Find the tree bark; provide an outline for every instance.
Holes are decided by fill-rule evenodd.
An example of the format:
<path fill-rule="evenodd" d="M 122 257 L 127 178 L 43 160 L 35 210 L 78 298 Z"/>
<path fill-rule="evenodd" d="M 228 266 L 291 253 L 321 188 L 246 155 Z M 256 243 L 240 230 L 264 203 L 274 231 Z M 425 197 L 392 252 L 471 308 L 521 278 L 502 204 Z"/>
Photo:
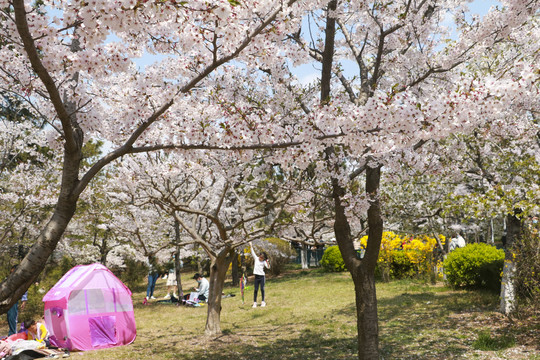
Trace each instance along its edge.
<path fill-rule="evenodd" d="M 358 345 L 358 357 L 362 360 L 379 360 L 378 341 L 378 324 L 377 303 L 375 287 L 375 269 L 382 240 L 383 224 L 378 195 L 381 175 L 380 167 L 372 168 L 368 166 L 366 170 L 366 191 L 370 199 L 370 206 L 368 210 L 368 242 L 363 259 L 358 259 L 353 243 L 350 226 L 341 198 L 346 191 L 340 184 L 337 178 L 332 178 L 332 196 L 334 201 L 335 213 L 334 230 L 337 242 L 347 268 L 352 276 L 355 287 L 357 317 Z M 335 30 L 336 21 L 330 14 L 337 9 L 337 0 L 329 1 L 325 33 L 325 47 L 323 52 L 321 82 L 321 103 L 325 104 L 330 99 L 331 79 L 331 73 L 333 61 Z M 330 147 L 326 149 L 328 154 L 332 153 L 334 149 Z"/>
<path fill-rule="evenodd" d="M 74 215 L 80 192 L 75 190 L 79 182 L 79 174 L 82 157 L 83 133 L 78 124 L 75 110 L 76 106 L 73 102 L 62 100 L 56 85 L 41 62 L 39 54 L 29 29 L 26 17 L 26 12 L 23 1 L 13 1 L 13 7 L 16 26 L 25 50 L 33 69 L 45 86 L 61 122 L 64 133 L 64 149 L 63 168 L 60 191 L 56 207 L 51 218 L 47 223 L 34 244 L 14 272 L 9 275 L 0 285 L 0 313 L 5 313 L 26 291 L 39 275 L 43 269 L 49 257 L 56 247 L 67 226 Z M 72 51 L 76 51 L 77 43 L 72 42 Z M 76 84 L 78 74 L 72 79 Z"/>
<path fill-rule="evenodd" d="M 515 265 L 513 259 L 513 251 L 512 251 L 514 242 L 521 236 L 522 230 L 522 221 L 518 218 L 520 211 L 515 209 L 514 214 L 507 215 L 507 231 L 506 235 L 505 258 L 503 270 L 503 275 L 501 284 L 500 303 L 500 310 L 503 314 L 510 315 L 515 309 Z"/>
<path fill-rule="evenodd" d="M 301 244 L 300 252 L 301 264 L 302 269 L 308 269 L 309 267 L 309 265 L 307 259 L 307 245 L 305 244 Z"/>
<path fill-rule="evenodd" d="M 379 353 L 378 346 L 379 342 L 378 335 L 378 318 L 376 293 L 374 275 L 368 271 L 364 267 L 360 267 L 357 275 L 353 280 L 355 284 L 355 288 L 357 315 L 357 322 L 358 340 L 357 342 L 359 359 L 379 359 Z"/>
<path fill-rule="evenodd" d="M 238 255 L 235 250 L 233 250 L 234 254 L 232 258 L 231 267 L 232 285 L 234 286 L 238 286 L 240 281 L 239 268 Z"/>
<path fill-rule="evenodd" d="M 181 248 L 179 244 L 180 244 L 180 226 L 179 222 L 175 219 L 174 227 L 175 231 L 175 240 L 176 244 L 175 253 L 175 260 L 174 258 L 177 286 L 179 300 L 182 301 L 183 297 L 183 293 L 181 277 L 181 265 L 180 252 Z"/>
<path fill-rule="evenodd" d="M 207 320 L 205 330 L 205 335 L 210 336 L 214 336 L 221 335 L 220 317 L 222 294 L 227 270 L 232 259 L 231 252 L 233 251 L 223 251 L 212 259 L 210 269 L 210 277 L 209 282 L 210 286 L 208 303 Z"/>
<path fill-rule="evenodd" d="M 56 247 L 69 222 L 75 213 L 78 197 L 71 196 L 71 190 L 76 186 L 80 160 L 80 153 L 72 154 L 66 151 L 64 153 L 64 169 L 62 177 L 61 189 L 57 204 L 52 217 L 38 237 L 36 242 L 14 272 L 9 275 L 0 285 L 0 298 L 2 301 L 0 304 L 0 313 L 5 313 L 15 302 L 19 300 L 26 291 L 39 275 L 43 269 L 49 257 Z"/>
<path fill-rule="evenodd" d="M 381 214 L 379 201 L 375 195 L 379 187 L 380 173 L 380 168 L 373 169 L 367 168 L 366 190 L 373 195 L 370 207 L 368 211 L 368 221 L 369 227 L 367 248 L 363 259 L 357 258 L 350 233 L 350 227 L 340 195 L 345 191 L 338 184 L 337 180 L 333 180 L 333 195 L 335 207 L 335 216 L 334 229 L 337 242 L 347 268 L 351 274 L 355 287 L 358 338 L 357 342 L 358 350 L 358 358 L 362 360 L 379 360 L 378 324 L 377 303 L 375 283 L 375 268 L 382 239 L 383 224 Z"/>

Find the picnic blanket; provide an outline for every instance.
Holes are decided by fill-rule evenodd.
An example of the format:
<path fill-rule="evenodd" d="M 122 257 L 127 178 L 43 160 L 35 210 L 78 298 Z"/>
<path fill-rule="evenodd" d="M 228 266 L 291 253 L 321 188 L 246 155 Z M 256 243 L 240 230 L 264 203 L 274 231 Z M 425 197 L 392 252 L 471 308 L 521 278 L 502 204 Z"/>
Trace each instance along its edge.
<path fill-rule="evenodd" d="M 28 349 L 22 351 L 15 355 L 10 356 L 5 358 L 5 360 L 27 360 L 43 358 L 49 358 L 56 359 L 69 357 L 69 353 L 61 350 L 55 349 Z"/>

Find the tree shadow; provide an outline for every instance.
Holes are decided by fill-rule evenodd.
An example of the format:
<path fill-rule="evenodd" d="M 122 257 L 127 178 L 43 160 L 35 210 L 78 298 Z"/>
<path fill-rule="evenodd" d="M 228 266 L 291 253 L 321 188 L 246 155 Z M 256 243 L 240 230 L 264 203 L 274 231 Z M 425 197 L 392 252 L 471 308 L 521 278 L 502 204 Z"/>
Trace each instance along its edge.
<path fill-rule="evenodd" d="M 298 270 L 290 272 L 285 272 L 277 276 L 271 276 L 267 278 L 275 283 L 288 282 L 292 280 L 300 280 L 304 281 L 308 279 L 328 278 L 328 273 L 319 268 L 314 269 L 306 269 Z"/>
<path fill-rule="evenodd" d="M 474 292 L 464 292 L 445 294 L 430 292 L 416 293 L 412 294 L 406 292 L 393 297 L 378 300 L 379 313 L 381 346 L 381 352 L 385 358 L 396 359 L 450 359 L 459 358 L 471 350 L 469 337 L 473 332 L 476 325 L 460 318 L 460 314 L 465 313 L 472 318 L 481 313 L 494 311 L 496 307 L 496 297 Z"/>
<path fill-rule="evenodd" d="M 227 360 L 258 359 L 272 360 L 335 359 L 352 359 L 357 357 L 356 343 L 356 338 L 344 338 L 326 337 L 324 333 L 316 333 L 309 330 L 305 330 L 291 338 L 283 339 L 278 339 L 269 343 L 266 340 L 272 337 L 272 334 L 267 332 L 241 335 L 244 341 L 240 344 L 224 347 L 214 347 L 203 349 L 198 348 L 191 352 L 182 354 L 182 359 L 213 359 Z M 222 341 L 226 343 L 230 343 L 230 339 L 225 339 L 230 336 L 236 337 L 240 334 L 234 334 L 230 333 L 221 336 L 213 341 Z M 257 345 L 257 337 L 264 337 L 265 341 L 265 345 Z"/>

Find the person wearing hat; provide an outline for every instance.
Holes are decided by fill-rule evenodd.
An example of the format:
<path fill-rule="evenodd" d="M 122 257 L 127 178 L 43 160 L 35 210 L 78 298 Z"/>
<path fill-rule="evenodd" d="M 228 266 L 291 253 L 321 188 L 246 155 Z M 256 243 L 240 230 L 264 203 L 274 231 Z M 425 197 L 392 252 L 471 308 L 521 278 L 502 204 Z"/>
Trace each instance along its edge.
<path fill-rule="evenodd" d="M 203 301 L 207 302 L 208 301 L 209 293 L 209 284 L 208 280 L 198 273 L 196 273 L 193 278 L 194 279 L 196 280 L 198 284 L 198 288 L 194 288 L 194 290 L 198 293 L 198 297 L 199 301 Z"/>

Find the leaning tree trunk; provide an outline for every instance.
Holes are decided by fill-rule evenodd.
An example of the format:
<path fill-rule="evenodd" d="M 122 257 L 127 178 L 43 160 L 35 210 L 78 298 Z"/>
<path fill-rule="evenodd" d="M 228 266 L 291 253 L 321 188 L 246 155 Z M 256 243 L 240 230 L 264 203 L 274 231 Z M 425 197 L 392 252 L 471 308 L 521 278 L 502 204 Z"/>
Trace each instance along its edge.
<path fill-rule="evenodd" d="M 503 270 L 503 275 L 501 284 L 500 303 L 500 311 L 504 314 L 508 315 L 515 310 L 515 300 L 516 302 L 515 293 L 515 265 L 513 259 L 513 253 L 512 249 L 515 242 L 521 236 L 522 228 L 522 221 L 515 215 L 519 215 L 519 209 L 513 213 L 507 216 L 507 228 L 505 252 L 505 258 Z"/>
<path fill-rule="evenodd" d="M 78 197 L 73 197 L 69 194 L 74 187 L 77 179 L 78 171 L 78 160 L 71 160 L 67 158 L 70 154 L 65 151 L 64 170 L 60 195 L 53 215 L 39 236 L 36 242 L 30 249 L 15 271 L 9 275 L 7 279 L 0 284 L 0 313 L 4 313 L 17 301 L 18 301 L 43 270 L 48 259 L 56 247 L 69 222 L 72 218 L 75 212 Z"/>
<path fill-rule="evenodd" d="M 78 124 L 76 114 L 78 105 L 64 97 L 63 99 L 54 82 L 41 62 L 39 53 L 29 28 L 27 20 L 25 6 L 23 1 L 13 1 L 13 13 L 17 29 L 25 51 L 35 73 L 42 81 L 46 88 L 58 116 L 62 123 L 64 142 L 64 151 L 63 168 L 60 191 L 54 213 L 41 232 L 36 241 L 14 272 L 9 275 L 0 285 L 0 313 L 5 313 L 26 291 L 39 275 L 45 266 L 48 259 L 56 247 L 68 224 L 74 215 L 80 192 L 76 190 L 79 184 L 79 177 L 80 165 L 82 158 L 83 132 Z M 71 44 L 70 48 L 73 52 L 78 51 L 79 45 L 78 40 L 74 39 Z M 78 83 L 78 75 L 76 72 L 71 79 L 74 83 Z"/>
<path fill-rule="evenodd" d="M 78 183 L 79 170 L 82 157 L 82 134 L 76 131 L 75 136 L 77 144 L 75 149 L 65 146 L 64 153 L 64 161 L 60 192 L 54 212 L 52 216 L 38 237 L 35 243 L 30 249 L 15 271 L 9 275 L 7 279 L 0 284 L 0 313 L 4 313 L 17 301 L 18 301 L 43 270 L 49 257 L 53 252 L 75 213 L 79 195 L 74 190 Z"/>
<path fill-rule="evenodd" d="M 210 336 L 221 335 L 220 318 L 222 294 L 227 270 L 232 259 L 229 251 L 223 251 L 215 257 L 212 257 L 210 269 L 210 275 L 209 284 L 210 286 L 208 304 L 207 320 L 205 330 L 205 335 Z"/>

